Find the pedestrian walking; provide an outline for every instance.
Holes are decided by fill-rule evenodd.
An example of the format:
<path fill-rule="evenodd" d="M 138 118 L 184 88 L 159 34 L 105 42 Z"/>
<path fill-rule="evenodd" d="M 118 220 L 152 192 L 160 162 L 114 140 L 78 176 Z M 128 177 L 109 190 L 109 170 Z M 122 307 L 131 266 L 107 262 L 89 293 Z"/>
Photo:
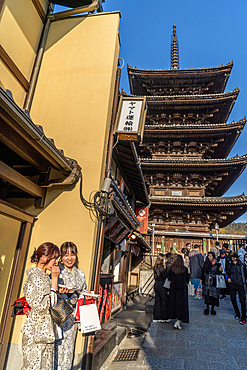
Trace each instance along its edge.
<path fill-rule="evenodd" d="M 227 272 L 229 287 L 230 296 L 231 300 L 235 313 L 235 319 L 240 320 L 239 323 L 244 325 L 246 322 L 246 313 L 245 290 L 245 283 L 247 275 L 246 265 L 241 262 L 238 257 L 238 253 L 233 253 L 231 257 L 232 261 L 228 268 Z M 238 305 L 236 301 L 236 296 L 238 292 L 239 299 L 241 306 L 241 318 L 240 313 Z"/>
<path fill-rule="evenodd" d="M 211 306 L 211 315 L 215 316 L 216 314 L 215 307 L 219 307 L 219 301 L 220 291 L 221 290 L 216 287 L 216 276 L 220 274 L 221 274 L 220 263 L 217 262 L 215 256 L 214 252 L 210 251 L 204 263 L 202 272 L 201 281 L 203 285 L 203 292 L 204 300 L 206 307 L 204 311 L 204 315 L 208 315 L 209 313 L 209 306 Z"/>
<path fill-rule="evenodd" d="M 55 337 L 52 319 L 49 311 L 51 304 L 50 302 L 51 290 L 57 291 L 58 283 L 59 267 L 56 265 L 60 252 L 58 247 L 52 243 L 47 242 L 40 245 L 37 250 L 34 250 L 31 260 L 32 263 L 36 263 L 36 267 L 27 270 L 28 277 L 24 284 L 23 289 L 24 295 L 28 304 L 32 308 L 22 329 L 23 336 L 22 341 L 23 363 L 22 370 L 41 369 L 54 370 L 54 349 Z M 46 272 L 47 270 L 51 272 L 51 279 Z"/>
<path fill-rule="evenodd" d="M 202 273 L 203 263 L 204 263 L 204 259 L 203 255 L 199 252 L 199 245 L 195 244 L 192 251 L 189 254 L 190 273 L 191 283 L 195 286 L 195 292 L 199 285 Z"/>
<path fill-rule="evenodd" d="M 237 253 L 240 261 L 243 263 L 244 263 L 244 257 L 247 252 L 246 252 L 243 244 L 241 244 L 239 248 Z"/>
<path fill-rule="evenodd" d="M 228 284 L 227 280 L 227 276 L 226 272 L 228 269 L 229 262 L 227 256 L 225 248 L 220 250 L 220 255 L 217 259 L 217 262 L 219 262 L 222 268 L 222 274 L 224 275 L 226 286 L 225 288 L 221 288 L 220 291 L 221 296 L 220 298 L 221 300 L 225 299 L 227 294 L 229 294 Z"/>
<path fill-rule="evenodd" d="M 244 263 L 247 270 L 247 254 L 245 254 L 244 259 Z M 247 289 L 246 281 L 245 279 L 245 291 L 246 303 L 247 301 L 247 290 L 246 287 Z"/>
<path fill-rule="evenodd" d="M 217 259 L 218 258 L 220 254 L 220 244 L 218 240 L 217 242 L 216 240 L 215 245 L 212 249 L 211 247 L 211 253 L 212 251 L 215 255 Z"/>
<path fill-rule="evenodd" d="M 60 272 L 58 280 L 59 287 L 59 291 L 65 299 L 66 299 L 76 308 L 77 299 L 82 297 L 86 290 L 85 274 L 74 265 L 77 263 L 77 248 L 75 244 L 71 242 L 66 242 L 61 245 L 61 263 L 59 263 Z M 61 339 L 56 339 L 55 344 L 55 370 L 70 370 L 72 367 L 76 334 L 77 334 L 78 325 L 75 321 L 74 315 L 72 314 L 61 327 L 62 333 Z"/>
<path fill-rule="evenodd" d="M 164 256 L 161 254 L 159 254 L 156 261 L 154 268 L 154 274 L 155 282 L 154 286 L 155 296 L 155 301 L 153 311 L 153 321 L 156 322 L 169 322 L 167 315 L 167 310 L 168 296 L 167 291 L 168 289 L 164 287 L 164 284 L 166 280 L 168 274 L 167 271 L 164 266 Z"/>
<path fill-rule="evenodd" d="M 171 266 L 168 274 L 168 278 L 171 282 L 170 286 L 170 290 L 168 306 L 168 315 L 170 319 L 177 319 L 173 327 L 177 329 L 181 329 L 181 322 L 185 323 L 189 323 L 188 293 L 188 288 L 187 284 L 189 283 L 189 276 L 188 269 L 184 265 L 183 259 L 181 255 L 177 255 L 176 259 L 174 261 Z"/>

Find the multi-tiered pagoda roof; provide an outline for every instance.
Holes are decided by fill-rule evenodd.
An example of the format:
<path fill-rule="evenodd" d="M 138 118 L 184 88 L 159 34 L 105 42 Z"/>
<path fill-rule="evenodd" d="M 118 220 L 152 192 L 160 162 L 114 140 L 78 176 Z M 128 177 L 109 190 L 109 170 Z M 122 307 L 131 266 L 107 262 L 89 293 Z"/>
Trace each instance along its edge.
<path fill-rule="evenodd" d="M 243 195 L 234 197 L 222 197 L 244 170 L 247 164 L 247 155 L 227 158 L 243 129 L 246 122 L 245 117 L 237 122 L 227 122 L 239 93 L 238 88 L 230 92 L 225 92 L 226 85 L 233 66 L 233 62 L 218 67 L 195 69 L 179 69 L 176 58 L 174 68 L 167 70 L 147 70 L 135 68 L 128 65 L 128 72 L 130 87 L 132 95 L 146 95 L 148 109 L 144 131 L 144 138 L 140 148 L 141 161 L 145 179 L 149 187 L 151 199 L 150 218 L 155 220 L 159 229 L 174 231 L 174 227 L 182 231 L 209 231 L 217 221 L 222 228 L 245 213 L 247 209 L 247 197 Z"/>

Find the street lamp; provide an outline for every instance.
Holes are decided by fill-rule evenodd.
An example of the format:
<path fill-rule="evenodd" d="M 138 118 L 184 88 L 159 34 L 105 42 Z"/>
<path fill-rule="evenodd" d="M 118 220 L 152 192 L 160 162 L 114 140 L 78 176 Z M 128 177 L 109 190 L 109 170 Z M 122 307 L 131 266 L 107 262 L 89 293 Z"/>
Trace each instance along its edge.
<path fill-rule="evenodd" d="M 154 257 L 154 235 L 155 221 L 153 221 L 152 224 L 152 254 Z"/>
<path fill-rule="evenodd" d="M 215 226 L 216 234 L 216 240 L 218 243 L 218 238 L 219 226 L 217 222 L 216 221 L 214 228 Z"/>

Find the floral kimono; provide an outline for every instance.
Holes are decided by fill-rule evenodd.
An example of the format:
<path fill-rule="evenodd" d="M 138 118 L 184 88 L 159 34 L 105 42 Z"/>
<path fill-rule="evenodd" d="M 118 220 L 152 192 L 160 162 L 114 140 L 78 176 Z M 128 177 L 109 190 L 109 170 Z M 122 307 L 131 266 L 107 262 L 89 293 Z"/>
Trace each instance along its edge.
<path fill-rule="evenodd" d="M 49 310 L 50 306 L 51 285 L 51 281 L 48 275 L 41 269 L 37 267 L 27 270 L 28 277 L 24 284 L 23 291 L 24 291 L 24 295 L 31 309 L 30 313 L 22 329 L 23 336 L 22 340 L 23 362 L 22 370 L 31 370 L 45 369 L 50 370 L 54 369 L 54 347 L 55 337 L 53 328 L 53 324 Z"/>
<path fill-rule="evenodd" d="M 71 315 L 67 321 L 61 326 L 63 338 L 55 341 L 55 370 L 68 370 L 72 368 L 72 364 L 74 352 L 74 348 L 76 335 L 77 331 L 77 324 L 75 321 L 74 315 Z M 65 298 L 69 298 L 75 307 L 77 300 L 86 289 L 85 276 L 83 272 L 74 266 L 71 271 L 62 264 L 59 263 L 60 272 L 58 280 L 58 285 L 64 285 L 69 288 L 72 288 L 74 293 L 63 295 Z"/>

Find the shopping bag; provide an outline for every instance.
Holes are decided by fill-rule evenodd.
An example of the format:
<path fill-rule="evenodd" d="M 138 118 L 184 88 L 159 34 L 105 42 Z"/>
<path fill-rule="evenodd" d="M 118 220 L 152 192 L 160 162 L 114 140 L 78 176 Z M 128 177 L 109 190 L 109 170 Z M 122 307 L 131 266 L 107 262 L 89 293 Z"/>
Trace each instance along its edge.
<path fill-rule="evenodd" d="M 225 276 L 223 275 L 216 275 L 216 288 L 222 289 L 226 288 Z"/>
<path fill-rule="evenodd" d="M 201 282 L 196 290 L 196 298 L 201 300 L 202 298 L 203 300 L 203 288 Z"/>
<path fill-rule="evenodd" d="M 85 305 L 79 307 L 80 316 L 81 328 L 81 332 L 85 334 L 88 333 L 96 331 L 101 329 L 101 328 L 98 311 L 97 308 L 96 303 L 93 304 Z"/>
<path fill-rule="evenodd" d="M 170 289 L 171 280 L 170 282 L 170 279 L 169 281 L 167 277 L 163 285 L 164 288 Z"/>
<path fill-rule="evenodd" d="M 93 304 L 95 303 L 95 299 L 87 300 L 84 298 L 79 298 L 77 301 L 77 303 L 75 313 L 75 320 L 76 322 L 80 322 L 80 308 L 82 305 L 86 305 Z"/>
<path fill-rule="evenodd" d="M 195 294 L 195 288 L 193 284 L 192 285 L 191 281 L 189 281 L 188 288 L 188 295 L 190 296 L 194 296 Z"/>

